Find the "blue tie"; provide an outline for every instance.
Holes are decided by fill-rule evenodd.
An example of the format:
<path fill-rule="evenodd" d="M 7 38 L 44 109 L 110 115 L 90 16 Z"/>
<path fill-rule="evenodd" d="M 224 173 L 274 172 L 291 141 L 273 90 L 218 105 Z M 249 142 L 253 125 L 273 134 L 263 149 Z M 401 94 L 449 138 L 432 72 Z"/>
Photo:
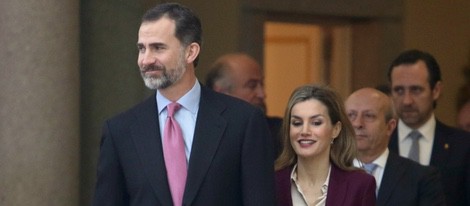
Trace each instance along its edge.
<path fill-rule="evenodd" d="M 368 164 L 364 164 L 363 166 L 367 173 L 372 175 L 374 171 L 377 167 L 377 164 L 373 163 L 366 163 Z"/>

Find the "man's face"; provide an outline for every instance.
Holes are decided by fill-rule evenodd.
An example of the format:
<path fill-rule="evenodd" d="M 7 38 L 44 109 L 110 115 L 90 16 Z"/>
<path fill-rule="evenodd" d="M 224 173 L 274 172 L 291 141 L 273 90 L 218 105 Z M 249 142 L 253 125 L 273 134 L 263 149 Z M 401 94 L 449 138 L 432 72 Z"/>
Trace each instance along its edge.
<path fill-rule="evenodd" d="M 348 117 L 352 124 L 355 131 L 358 151 L 362 154 L 379 155 L 387 148 L 390 135 L 393 131 L 396 125 L 396 120 L 394 119 L 387 121 L 385 117 L 387 111 L 387 107 L 391 107 L 391 101 L 388 96 L 370 88 L 366 88 L 354 92 L 346 101 L 345 106 Z"/>
<path fill-rule="evenodd" d="M 138 65 L 146 86 L 152 89 L 164 89 L 174 84 L 180 80 L 186 70 L 185 50 L 178 39 L 174 36 L 175 26 L 174 21 L 163 16 L 161 19 L 155 21 L 143 22 L 140 27 L 138 35 L 138 42 L 137 44 L 139 52 L 138 59 Z"/>
<path fill-rule="evenodd" d="M 229 95 L 242 99 L 248 102 L 253 105 L 257 106 L 264 109 L 265 105 L 265 100 L 266 96 L 264 90 L 263 76 L 262 75 L 258 64 L 248 59 L 240 58 L 239 60 L 231 62 L 232 69 L 229 71 L 232 78 L 232 87 L 230 91 L 228 91 Z"/>
<path fill-rule="evenodd" d="M 421 126 L 432 116 L 434 108 L 433 107 L 433 102 L 437 100 L 440 94 L 441 86 L 440 82 L 437 83 L 434 89 L 431 89 L 429 81 L 429 76 L 426 65 L 422 60 L 421 60 L 413 64 L 404 64 L 394 67 L 391 74 L 391 84 L 392 96 L 399 118 L 408 126 L 415 129 Z"/>

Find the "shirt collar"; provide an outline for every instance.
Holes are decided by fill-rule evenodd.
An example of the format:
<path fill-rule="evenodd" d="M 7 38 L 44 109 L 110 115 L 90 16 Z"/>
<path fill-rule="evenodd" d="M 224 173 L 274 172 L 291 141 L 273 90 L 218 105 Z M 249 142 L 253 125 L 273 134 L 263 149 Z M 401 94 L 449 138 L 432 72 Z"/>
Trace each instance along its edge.
<path fill-rule="evenodd" d="M 429 142 L 433 142 L 432 141 L 434 137 L 434 134 L 436 123 L 435 117 L 433 113 L 431 116 L 425 124 L 419 128 L 418 127 L 418 131 L 422 134 L 424 140 Z M 399 142 L 403 142 L 406 138 L 408 135 L 413 129 L 409 127 L 400 119 L 398 123 L 398 132 Z"/>
<path fill-rule="evenodd" d="M 375 160 L 372 162 L 374 163 L 380 167 L 382 168 L 386 168 L 385 167 L 389 153 L 389 149 L 387 147 L 384 152 Z"/>
<path fill-rule="evenodd" d="M 199 107 L 199 102 L 201 94 L 201 87 L 198 81 L 196 79 L 194 86 L 184 95 L 179 99 L 176 101 L 184 108 L 191 112 L 192 114 L 196 114 Z M 158 113 L 161 114 L 161 113 L 171 101 L 169 100 L 165 97 L 157 90 L 156 95 L 156 99 L 158 108 Z"/>
<path fill-rule="evenodd" d="M 296 185 L 298 180 L 297 171 L 297 163 L 296 163 L 293 168 L 291 172 L 291 176 L 290 176 L 292 181 L 293 181 Z M 322 186 L 322 192 L 325 193 L 326 193 L 325 187 L 326 188 L 327 188 L 329 183 L 329 181 L 331 170 L 331 164 L 330 164 L 328 172 L 328 175 L 323 185 Z"/>
<path fill-rule="evenodd" d="M 389 155 L 389 150 L 387 147 L 380 156 L 373 161 L 371 162 L 377 165 L 378 167 L 385 168 L 386 163 Z M 357 167 L 362 168 L 365 163 L 364 163 L 357 159 L 354 159 L 353 164 Z"/>
<path fill-rule="evenodd" d="M 295 164 L 292 169 L 291 174 L 290 176 L 292 181 L 296 182 L 297 180 L 297 164 Z"/>

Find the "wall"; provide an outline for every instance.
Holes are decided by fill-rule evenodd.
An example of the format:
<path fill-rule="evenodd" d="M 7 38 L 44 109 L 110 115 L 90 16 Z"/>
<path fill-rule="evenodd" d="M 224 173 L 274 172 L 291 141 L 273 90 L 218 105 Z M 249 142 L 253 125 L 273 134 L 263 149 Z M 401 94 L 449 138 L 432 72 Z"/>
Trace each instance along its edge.
<path fill-rule="evenodd" d="M 441 67 L 444 87 L 442 95 L 438 103 L 436 116 L 447 124 L 455 125 L 456 105 L 456 100 L 458 88 L 465 83 L 462 71 L 463 67 L 470 64 L 470 1 L 466 0 L 457 0 L 453 1 L 437 0 L 428 1 L 414 0 L 407 0 L 405 4 L 405 17 L 403 25 L 404 35 L 404 46 L 406 49 L 413 48 L 424 50 L 434 55 Z"/>
<path fill-rule="evenodd" d="M 0 9 L 0 40 L 2 47 L 0 54 L 0 152 L 0 205 L 87 205 L 93 191 L 101 127 L 105 119 L 129 107 L 150 93 L 144 87 L 137 71 L 135 41 L 140 18 L 144 10 L 161 1 L 149 0 L 129 1 L 59 1 L 55 0 L 33 1 L 3 0 Z M 227 52 L 242 50 L 249 52 L 261 60 L 262 54 L 262 31 L 259 27 L 268 13 L 276 15 L 284 14 L 305 15 L 310 12 L 316 12 L 321 16 L 328 12 L 341 16 L 364 16 L 364 11 L 371 11 L 370 18 L 378 15 L 393 16 L 403 14 L 403 26 L 398 26 L 395 19 L 391 17 L 389 26 L 368 25 L 382 35 L 374 49 L 379 49 L 377 69 L 384 69 L 385 62 L 390 62 L 396 47 L 423 49 L 433 53 L 438 59 L 443 69 L 444 95 L 439 102 L 437 116 L 451 125 L 454 120 L 456 91 L 463 81 L 460 69 L 470 63 L 470 8 L 468 0 L 457 0 L 450 2 L 442 0 L 375 1 L 363 2 L 339 0 L 333 1 L 309 0 L 233 0 L 221 1 L 185 0 L 180 2 L 186 4 L 200 14 L 204 27 L 204 43 L 201 64 L 196 71 L 201 80 L 210 64 L 217 56 Z M 368 84 L 367 80 L 358 79 L 357 85 Z M 81 203 L 78 197 L 79 184 Z M 404 1 L 404 11 L 400 8 Z"/>
<path fill-rule="evenodd" d="M 156 2 L 141 0 L 138 4 L 124 1 L 104 0 L 99 1 L 89 0 L 81 0 L 81 29 L 80 33 L 81 51 L 80 82 L 81 86 L 80 95 L 80 129 L 81 135 L 80 144 L 82 145 L 80 163 L 80 205 L 89 205 L 92 198 L 96 176 L 96 168 L 98 159 L 101 128 L 105 120 L 130 107 L 139 102 L 150 94 L 150 90 L 146 89 L 140 76 L 137 64 L 137 35 L 141 17 L 144 11 Z"/>
<path fill-rule="evenodd" d="M 78 15 L 79 1 L 45 0 L 41 1 L 27 0 L 22 1 L 10 0 L 3 0 L 0 4 L 0 136 L 0 206 L 18 205 L 55 206 L 67 205 L 72 206 L 78 205 L 79 193 L 79 134 L 79 20 Z"/>
<path fill-rule="evenodd" d="M 191 8 L 199 17 L 202 23 L 203 31 L 203 44 L 201 52 L 200 61 L 196 71 L 199 80 L 203 82 L 205 81 L 205 74 L 212 63 L 221 55 L 230 52 L 239 51 L 239 34 L 241 22 L 240 21 L 240 6 L 237 0 L 209 1 L 198 0 L 179 0 L 179 2 Z"/>

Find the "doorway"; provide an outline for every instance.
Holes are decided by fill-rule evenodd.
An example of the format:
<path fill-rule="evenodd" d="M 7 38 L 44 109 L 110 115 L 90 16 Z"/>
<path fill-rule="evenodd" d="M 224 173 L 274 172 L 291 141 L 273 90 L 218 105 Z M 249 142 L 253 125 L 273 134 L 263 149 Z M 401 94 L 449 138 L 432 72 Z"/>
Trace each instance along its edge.
<path fill-rule="evenodd" d="M 326 84 L 332 87 L 342 96 L 349 94 L 351 86 L 351 67 L 352 46 L 351 29 L 349 25 L 331 26 L 325 26 L 314 24 L 284 23 L 279 22 L 266 22 L 264 25 L 264 66 L 267 113 L 270 116 L 277 116 L 282 117 L 290 95 L 294 89 L 304 84 L 313 83 Z"/>

